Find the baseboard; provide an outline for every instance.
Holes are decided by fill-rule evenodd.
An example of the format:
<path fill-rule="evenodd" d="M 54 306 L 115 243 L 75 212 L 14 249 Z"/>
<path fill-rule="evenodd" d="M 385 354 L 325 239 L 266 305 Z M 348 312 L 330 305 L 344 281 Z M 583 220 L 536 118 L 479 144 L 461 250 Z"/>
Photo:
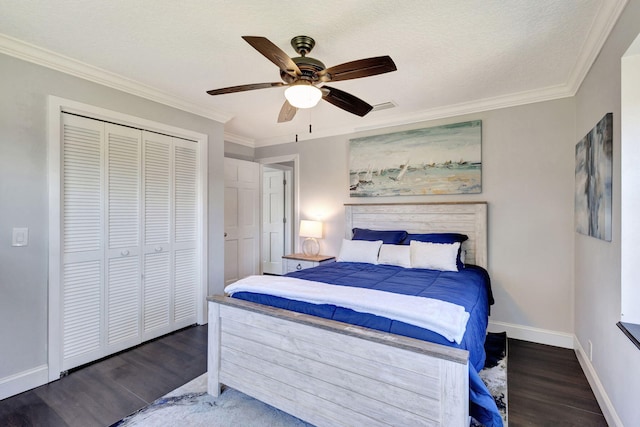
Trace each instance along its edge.
<path fill-rule="evenodd" d="M 48 381 L 48 365 L 42 365 L 37 367 L 0 379 L 0 400 L 4 399 L 23 392 L 47 383 Z"/>
<path fill-rule="evenodd" d="M 574 335 L 567 333 L 519 325 L 496 321 L 489 321 L 488 332 L 507 332 L 508 337 L 537 343 L 572 349 L 574 348 Z"/>
<path fill-rule="evenodd" d="M 577 358 L 596 398 L 599 404 L 605 418 L 609 426 L 616 427 L 623 427 L 623 423 L 618 416 L 613 405 L 608 396 L 597 374 L 586 353 L 578 340 L 574 335 L 574 346 Z"/>

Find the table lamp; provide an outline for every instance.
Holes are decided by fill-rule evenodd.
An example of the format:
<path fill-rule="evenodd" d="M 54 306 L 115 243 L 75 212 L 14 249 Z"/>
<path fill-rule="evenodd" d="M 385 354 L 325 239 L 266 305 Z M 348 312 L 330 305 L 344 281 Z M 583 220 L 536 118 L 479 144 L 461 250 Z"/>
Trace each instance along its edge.
<path fill-rule="evenodd" d="M 322 237 L 322 222 L 310 220 L 301 220 L 299 233 L 300 237 L 305 237 L 303 244 L 303 253 L 308 256 L 314 256 L 319 254 L 320 248 L 317 239 Z"/>

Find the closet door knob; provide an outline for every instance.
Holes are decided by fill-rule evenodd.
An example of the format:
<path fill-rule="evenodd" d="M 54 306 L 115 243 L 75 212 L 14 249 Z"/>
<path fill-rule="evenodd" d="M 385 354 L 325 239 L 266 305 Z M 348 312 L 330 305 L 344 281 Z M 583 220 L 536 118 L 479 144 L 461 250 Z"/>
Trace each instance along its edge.
<path fill-rule="evenodd" d="M 155 252 L 160 252 L 164 249 L 162 247 L 158 246 L 154 248 Z"/>
<path fill-rule="evenodd" d="M 224 232 L 224 237 L 227 237 L 228 233 L 227 235 L 227 232 Z"/>
<path fill-rule="evenodd" d="M 121 255 L 123 256 L 127 256 L 129 255 L 129 251 L 127 250 L 123 250 L 122 252 L 121 250 Z"/>

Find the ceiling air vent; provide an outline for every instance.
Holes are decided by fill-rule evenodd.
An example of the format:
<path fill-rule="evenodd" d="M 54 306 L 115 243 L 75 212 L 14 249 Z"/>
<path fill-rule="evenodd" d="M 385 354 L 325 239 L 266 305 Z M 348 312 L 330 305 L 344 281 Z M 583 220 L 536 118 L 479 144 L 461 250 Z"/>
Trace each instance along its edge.
<path fill-rule="evenodd" d="M 387 101 L 389 102 L 385 102 L 374 105 L 372 110 L 370 111 L 377 111 L 384 110 L 397 107 L 397 104 L 392 101 Z"/>

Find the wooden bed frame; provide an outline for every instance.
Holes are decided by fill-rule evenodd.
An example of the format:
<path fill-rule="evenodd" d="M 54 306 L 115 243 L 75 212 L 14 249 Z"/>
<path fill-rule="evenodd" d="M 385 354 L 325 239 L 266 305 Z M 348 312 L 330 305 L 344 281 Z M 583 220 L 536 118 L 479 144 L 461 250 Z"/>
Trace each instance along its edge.
<path fill-rule="evenodd" d="M 209 296 L 208 391 L 213 396 L 220 395 L 222 383 L 317 426 L 396 426 L 400 425 L 469 426 L 468 351 L 445 346 L 222 296 Z M 465 246 L 466 262 L 487 268 L 487 206 L 485 202 L 469 203 L 345 205 L 346 223 L 346 236 L 350 238 L 353 227 L 383 230 L 404 229 L 413 233 L 438 232 L 458 232 L 470 236 Z"/>

